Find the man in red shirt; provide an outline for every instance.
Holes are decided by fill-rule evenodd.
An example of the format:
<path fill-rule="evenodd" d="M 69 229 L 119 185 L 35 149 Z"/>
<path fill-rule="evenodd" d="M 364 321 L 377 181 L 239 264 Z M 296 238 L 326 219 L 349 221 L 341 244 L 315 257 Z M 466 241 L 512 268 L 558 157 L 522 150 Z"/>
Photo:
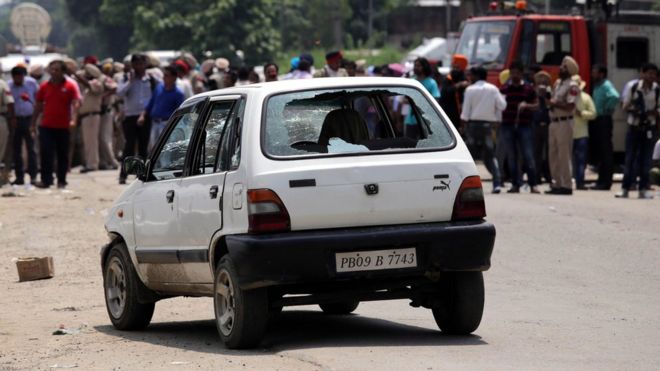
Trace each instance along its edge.
<path fill-rule="evenodd" d="M 80 105 L 81 96 L 77 85 L 71 80 L 65 77 L 66 65 L 62 60 L 53 60 L 49 65 L 50 79 L 42 84 L 36 98 L 36 102 L 32 122 L 32 129 L 35 130 L 38 116 L 42 115 L 42 120 L 39 129 L 41 164 L 41 183 L 35 185 L 40 188 L 49 188 L 53 183 L 53 163 L 55 155 L 57 156 L 57 188 L 65 188 L 67 184 L 66 179 L 66 174 L 68 170 L 69 136 L 70 127 L 74 127 L 77 119 L 77 112 Z"/>

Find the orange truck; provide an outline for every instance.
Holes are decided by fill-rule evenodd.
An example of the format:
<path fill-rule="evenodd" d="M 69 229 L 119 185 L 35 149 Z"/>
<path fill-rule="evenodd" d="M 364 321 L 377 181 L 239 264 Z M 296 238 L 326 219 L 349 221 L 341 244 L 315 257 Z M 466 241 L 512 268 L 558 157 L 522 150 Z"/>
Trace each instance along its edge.
<path fill-rule="evenodd" d="M 499 73 L 516 60 L 520 60 L 527 68 L 536 64 L 556 78 L 563 56 L 571 55 L 580 66 L 580 76 L 587 84 L 586 91 L 590 92 L 591 68 L 594 64 L 602 64 L 608 67 L 608 77 L 620 93 L 628 81 L 637 78 L 639 66 L 647 62 L 660 63 L 660 13 L 649 11 L 618 11 L 606 3 L 604 8 L 585 9 L 585 15 L 563 15 L 533 14 L 525 9 L 526 4 L 519 0 L 511 11 L 502 10 L 501 3 L 492 3 L 491 15 L 470 18 L 464 21 L 455 53 L 466 55 L 471 65 L 481 64 L 489 71 L 488 80 L 499 86 Z M 620 107 L 614 115 L 613 141 L 616 158 L 622 162 L 625 145 L 626 122 Z"/>

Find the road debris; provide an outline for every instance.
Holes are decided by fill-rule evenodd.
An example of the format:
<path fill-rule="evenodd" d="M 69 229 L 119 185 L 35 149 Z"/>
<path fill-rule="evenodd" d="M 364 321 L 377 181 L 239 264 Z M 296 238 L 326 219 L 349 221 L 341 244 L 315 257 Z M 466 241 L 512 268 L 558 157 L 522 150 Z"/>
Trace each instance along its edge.
<path fill-rule="evenodd" d="M 19 282 L 30 281 L 51 278 L 54 276 L 54 265 L 52 257 L 48 256 L 49 257 L 28 257 L 11 259 L 16 263 L 19 278 Z"/>
<path fill-rule="evenodd" d="M 51 310 L 60 312 L 63 311 L 79 311 L 79 309 L 73 306 L 66 306 L 68 307 L 58 308 L 54 308 Z"/>

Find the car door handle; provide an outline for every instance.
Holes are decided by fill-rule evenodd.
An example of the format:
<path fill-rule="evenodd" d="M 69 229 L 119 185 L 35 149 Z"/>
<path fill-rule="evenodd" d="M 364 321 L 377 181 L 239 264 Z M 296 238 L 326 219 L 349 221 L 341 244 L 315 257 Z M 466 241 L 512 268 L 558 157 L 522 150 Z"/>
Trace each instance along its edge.
<path fill-rule="evenodd" d="M 211 199 L 216 199 L 218 194 L 219 189 L 217 185 L 214 185 L 210 187 L 209 191 L 209 195 Z"/>
<path fill-rule="evenodd" d="M 167 203 L 173 203 L 175 193 L 174 190 L 170 190 L 166 193 L 166 197 Z"/>

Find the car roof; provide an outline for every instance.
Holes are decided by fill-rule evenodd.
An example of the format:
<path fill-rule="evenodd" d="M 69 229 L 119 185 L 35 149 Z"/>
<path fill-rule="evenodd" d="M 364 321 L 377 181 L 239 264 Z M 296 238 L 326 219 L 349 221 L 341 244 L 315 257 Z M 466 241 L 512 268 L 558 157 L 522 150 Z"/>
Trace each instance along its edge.
<path fill-rule="evenodd" d="M 261 95 L 269 95 L 277 93 L 312 89 L 353 88 L 363 86 L 408 86 L 423 90 L 423 86 L 415 79 L 388 77 L 337 77 L 335 78 L 321 78 L 290 80 L 284 80 L 272 82 L 264 82 L 260 83 L 220 89 L 198 94 L 189 98 L 186 102 L 194 100 L 195 101 L 202 97 L 211 97 L 223 95 L 230 95 L 253 94 L 256 90 Z"/>

